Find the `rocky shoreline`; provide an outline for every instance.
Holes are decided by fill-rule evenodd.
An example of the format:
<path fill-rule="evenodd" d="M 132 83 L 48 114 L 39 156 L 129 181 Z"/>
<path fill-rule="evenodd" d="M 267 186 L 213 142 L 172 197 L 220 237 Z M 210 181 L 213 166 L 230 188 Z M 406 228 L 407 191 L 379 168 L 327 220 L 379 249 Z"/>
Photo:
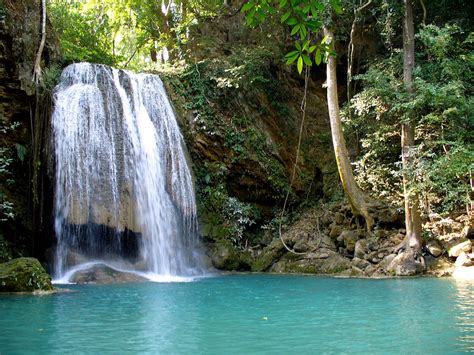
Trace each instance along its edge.
<path fill-rule="evenodd" d="M 462 214 L 453 218 L 442 218 L 438 216 L 431 216 L 431 220 L 424 224 L 425 235 L 424 246 L 419 265 L 406 266 L 398 247 L 405 237 L 405 230 L 403 226 L 403 214 L 388 207 L 374 211 L 376 225 L 373 233 L 368 234 L 357 219 L 353 217 L 348 206 L 337 206 L 331 209 L 314 208 L 305 212 L 290 226 L 284 226 L 282 238 L 290 250 L 286 249 L 277 235 L 266 245 L 237 251 L 228 243 L 216 243 L 211 250 L 211 258 L 214 266 L 218 269 L 278 273 L 294 273 L 354 277 L 371 277 L 375 278 L 424 274 L 436 276 L 451 276 L 456 268 L 463 267 L 471 268 L 474 264 L 474 255 L 472 251 L 472 241 L 473 235 L 472 219 Z"/>

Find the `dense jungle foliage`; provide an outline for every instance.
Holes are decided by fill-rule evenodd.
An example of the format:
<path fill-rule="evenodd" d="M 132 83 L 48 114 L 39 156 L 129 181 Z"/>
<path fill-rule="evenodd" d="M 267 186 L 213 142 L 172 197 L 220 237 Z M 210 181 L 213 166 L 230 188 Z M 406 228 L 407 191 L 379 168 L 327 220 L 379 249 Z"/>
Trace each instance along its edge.
<path fill-rule="evenodd" d="M 277 85 L 276 76 L 286 75 L 296 80 L 304 92 L 304 72 L 315 82 L 323 85 L 325 78 L 322 66 L 329 56 L 337 56 L 339 96 L 342 109 L 344 130 L 356 179 L 361 188 L 373 197 L 401 208 L 403 201 L 400 125 L 410 119 L 415 125 L 415 148 L 410 152 L 412 163 L 406 173 L 411 177 L 409 187 L 419 199 L 422 215 L 438 214 L 445 216 L 454 211 L 469 208 L 474 157 L 474 103 L 473 99 L 474 65 L 473 2 L 459 0 L 415 1 L 415 63 L 413 92 L 408 92 L 403 82 L 402 2 L 396 0 L 350 1 L 282 0 L 277 2 L 269 0 L 228 1 L 200 0 L 48 0 L 47 14 L 61 47 L 64 66 L 73 62 L 86 61 L 106 64 L 129 70 L 159 72 L 178 95 L 190 97 L 187 109 L 197 114 L 195 123 L 205 132 L 222 136 L 225 148 L 232 152 L 231 163 L 197 162 L 195 171 L 201 211 L 224 227 L 216 235 L 231 235 L 233 244 L 243 247 L 246 242 L 243 236 L 257 222 L 268 228 L 273 228 L 286 193 L 291 192 L 290 200 L 295 208 L 307 201 L 312 177 L 303 177 L 299 195 L 292 190 L 290 178 L 281 161 L 275 158 L 278 148 L 268 143 L 261 131 L 243 109 L 224 123 L 216 113 L 232 101 L 225 91 L 231 87 L 249 91 L 260 85 L 265 88 L 267 97 L 272 98 L 271 107 L 282 117 L 301 114 L 290 110 L 284 101 L 293 95 Z M 254 159 L 263 165 L 271 185 L 273 209 L 263 218 L 255 203 L 239 200 L 225 185 L 231 174 L 228 167 L 240 159 Z M 1 179 L 11 179 L 9 166 L 16 157 L 12 152 L 0 161 Z M 2 196 L 2 221 L 14 218 L 13 204 Z M 327 202 L 341 197 L 340 189 L 331 188 L 319 197 Z M 323 26 L 331 26 L 336 36 L 336 43 L 330 43 L 322 33 Z M 59 75 L 58 67 L 44 68 L 49 82 Z M 22 160 L 26 151 L 16 146 L 18 159 Z M 224 21 L 227 27 L 212 34 Z M 319 139 L 330 145 L 328 136 Z M 16 127 L 2 127 L 9 131 Z"/>

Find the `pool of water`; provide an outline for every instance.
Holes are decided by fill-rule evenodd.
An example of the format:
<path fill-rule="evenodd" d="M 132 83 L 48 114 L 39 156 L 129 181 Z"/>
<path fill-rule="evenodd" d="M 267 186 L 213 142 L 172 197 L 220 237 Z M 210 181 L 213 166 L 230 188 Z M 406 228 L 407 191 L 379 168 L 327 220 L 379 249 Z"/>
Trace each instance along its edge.
<path fill-rule="evenodd" d="M 75 292 L 43 296 L 0 296 L 0 353 L 107 353 L 298 353 L 343 352 L 358 353 L 449 353 L 474 351 L 474 283 L 449 279 L 424 278 L 383 280 L 341 279 L 303 276 L 237 275 L 208 278 L 189 283 L 139 283 L 135 284 L 67 286 Z"/>

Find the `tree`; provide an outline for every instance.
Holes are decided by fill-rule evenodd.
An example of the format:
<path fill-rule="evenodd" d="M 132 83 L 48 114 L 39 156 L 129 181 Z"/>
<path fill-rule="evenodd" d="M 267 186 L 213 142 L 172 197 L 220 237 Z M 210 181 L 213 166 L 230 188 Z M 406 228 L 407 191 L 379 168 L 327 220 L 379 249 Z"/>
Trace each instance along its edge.
<path fill-rule="evenodd" d="M 402 162 L 403 172 L 403 187 L 405 210 L 406 233 L 405 244 L 405 249 L 411 249 L 416 253 L 420 251 L 422 242 L 421 237 L 422 230 L 420 213 L 418 206 L 418 196 L 410 190 L 411 180 L 408 172 L 411 164 L 411 153 L 415 144 L 415 131 L 412 116 L 406 121 L 402 122 L 401 133 Z M 412 0 L 404 0 L 405 12 L 403 22 L 403 79 L 407 92 L 413 95 L 413 72 L 415 64 L 414 24 Z"/>
<path fill-rule="evenodd" d="M 374 221 L 368 210 L 367 203 L 367 197 L 358 186 L 354 178 L 343 134 L 338 101 L 335 53 L 333 49 L 335 40 L 331 30 L 325 23 L 330 22 L 331 9 L 340 14 L 342 10 L 338 0 L 331 0 L 329 8 L 325 7 L 325 1 L 291 0 L 280 0 L 278 6 L 284 13 L 281 17 L 281 22 L 291 26 L 291 35 L 295 37 L 295 49 L 286 55 L 287 64 L 296 63 L 298 72 L 302 72 L 304 66 L 311 67 L 314 61 L 318 66 L 322 61 L 326 62 L 327 74 L 327 100 L 335 157 L 341 182 L 352 209 L 354 215 L 364 217 L 369 233 L 373 227 Z M 264 20 L 267 15 L 275 12 L 276 4 L 266 0 L 250 0 L 243 6 L 242 11 L 247 12 L 247 24 L 255 25 Z M 314 38 L 322 28 L 325 35 L 320 43 L 314 44 Z"/>
<path fill-rule="evenodd" d="M 363 216 L 366 222 L 367 231 L 371 231 L 374 221 L 367 208 L 366 196 L 355 181 L 342 129 L 338 99 L 336 71 L 336 58 L 330 55 L 327 59 L 327 99 L 333 145 L 339 174 L 343 188 L 347 196 L 354 214 Z M 324 33 L 332 44 L 334 41 L 334 34 L 325 26 Z"/>

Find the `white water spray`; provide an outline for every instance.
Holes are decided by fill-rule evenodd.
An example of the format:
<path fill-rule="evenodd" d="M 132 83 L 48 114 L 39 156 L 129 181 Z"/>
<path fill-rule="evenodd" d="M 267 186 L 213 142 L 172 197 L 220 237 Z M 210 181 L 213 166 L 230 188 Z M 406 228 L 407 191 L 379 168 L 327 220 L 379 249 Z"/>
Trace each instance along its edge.
<path fill-rule="evenodd" d="M 149 275 L 149 279 L 196 276 L 204 272 L 202 258 L 198 251 L 196 209 L 192 178 L 186 158 L 184 143 L 173 111 L 160 78 L 155 75 L 135 74 L 101 65 L 81 63 L 68 66 L 63 72 L 54 95 L 55 107 L 52 120 L 56 167 L 55 212 L 55 230 L 57 238 L 54 278 L 63 280 L 74 269 L 81 269 L 79 265 L 101 260 L 105 263 L 118 263 L 121 258 L 134 265 L 131 271 Z"/>

